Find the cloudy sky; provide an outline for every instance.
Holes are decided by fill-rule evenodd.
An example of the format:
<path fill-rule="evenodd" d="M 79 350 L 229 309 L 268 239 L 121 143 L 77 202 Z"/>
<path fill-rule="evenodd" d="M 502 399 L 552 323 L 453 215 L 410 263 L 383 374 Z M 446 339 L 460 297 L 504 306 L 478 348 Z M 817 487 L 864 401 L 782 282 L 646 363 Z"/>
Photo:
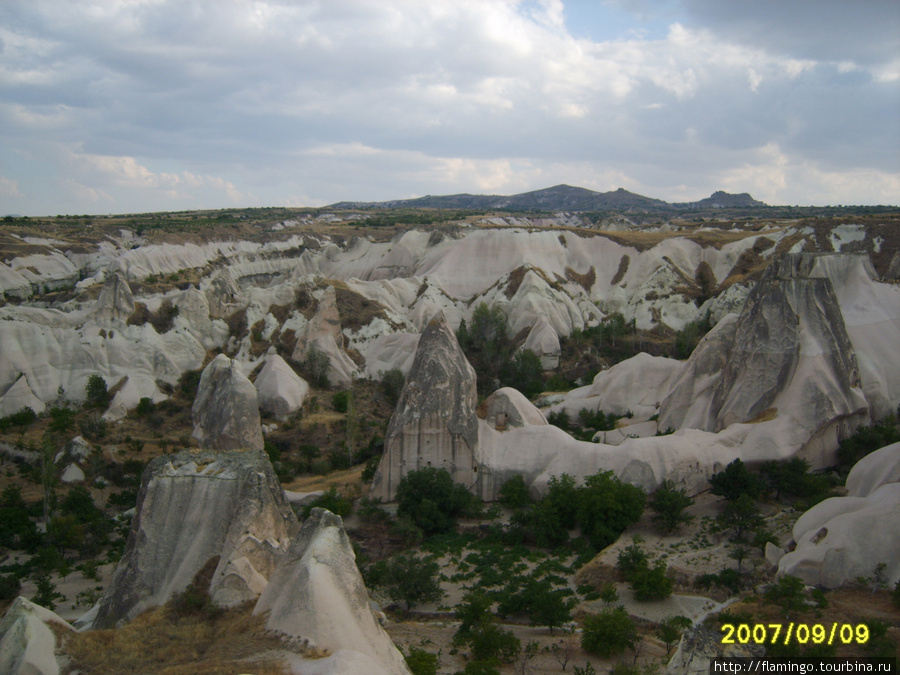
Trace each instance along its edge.
<path fill-rule="evenodd" d="M 511 194 L 563 183 L 604 191 L 620 187 L 670 201 L 697 200 L 717 189 L 749 193 L 771 204 L 900 204 L 900 1 L 883 0 L 1 0 L 0 5 L 0 214 L 117 213 L 239 206 L 320 206 L 340 200 L 379 200 L 461 192 Z"/>

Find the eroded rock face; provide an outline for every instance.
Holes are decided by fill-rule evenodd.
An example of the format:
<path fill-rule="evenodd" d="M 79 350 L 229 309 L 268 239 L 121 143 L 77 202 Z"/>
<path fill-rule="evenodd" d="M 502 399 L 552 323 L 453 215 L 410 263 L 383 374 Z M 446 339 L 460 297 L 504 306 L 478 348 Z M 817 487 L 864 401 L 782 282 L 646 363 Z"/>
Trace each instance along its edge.
<path fill-rule="evenodd" d="M 9 608 L 0 623 L 0 672 L 9 675 L 57 675 L 61 672 L 60 665 L 55 655 L 56 638 L 50 624 L 57 630 L 75 631 L 66 621 L 51 611 L 33 603 L 23 597 L 18 597 Z"/>
<path fill-rule="evenodd" d="M 341 518 L 324 509 L 314 508 L 270 579 L 269 584 L 258 600 L 254 610 L 255 614 L 268 612 L 267 628 L 301 640 L 311 647 L 331 653 L 342 651 L 356 652 L 368 658 L 354 658 L 350 661 L 370 664 L 372 660 L 386 672 L 398 674 L 409 672 L 404 659 L 373 615 L 365 586 L 356 564 L 352 546 L 344 530 Z"/>
<path fill-rule="evenodd" d="M 227 317 L 240 308 L 243 303 L 240 289 L 228 269 L 226 268 L 214 277 L 206 291 L 209 307 L 209 316 L 214 319 Z"/>
<path fill-rule="evenodd" d="M 203 371 L 192 410 L 194 425 L 193 437 L 199 441 L 202 448 L 223 451 L 241 449 L 262 451 L 264 444 L 261 429 L 256 388 L 242 372 L 238 363 L 220 353 Z"/>
<path fill-rule="evenodd" d="M 542 366 L 546 370 L 552 370 L 558 366 L 561 353 L 561 347 L 558 335 L 546 317 L 541 316 L 531 329 L 525 341 L 523 347 L 532 351 L 540 357 Z"/>
<path fill-rule="evenodd" d="M 134 313 L 135 305 L 132 292 L 128 283 L 122 273 L 116 272 L 107 278 L 92 311 L 92 315 L 95 320 L 105 322 L 116 320 L 125 321 Z"/>
<path fill-rule="evenodd" d="M 722 645 L 721 640 L 721 633 L 707 628 L 701 625 L 684 634 L 666 668 L 666 675 L 705 675 L 710 672 L 710 661 L 714 658 L 730 658 L 760 656 L 766 651 L 763 645 Z"/>
<path fill-rule="evenodd" d="M 716 432 L 736 422 L 747 422 L 771 407 L 801 368 L 801 360 L 815 360 L 818 377 L 812 372 L 802 373 L 810 377 L 808 402 L 815 405 L 815 416 L 823 422 L 855 411 L 858 407 L 849 390 L 860 387 L 859 372 L 854 353 L 830 279 L 775 278 L 762 280 L 751 293 L 735 328 L 735 338 L 713 399 L 712 415 Z"/>
<path fill-rule="evenodd" d="M 254 383 L 258 394 L 259 404 L 262 409 L 278 416 L 286 416 L 300 409 L 309 391 L 309 384 L 293 370 L 281 356 L 274 353 L 267 356 L 265 365 L 258 375 Z"/>
<path fill-rule="evenodd" d="M 95 627 L 110 627 L 129 620 L 150 607 L 161 605 L 186 588 L 210 559 L 219 558 L 209 589 L 214 601 L 222 605 L 233 605 L 259 596 L 300 527 L 267 458 L 260 452 L 184 452 L 154 459 L 145 470 L 130 533 L 123 556 L 101 601 Z"/>
<path fill-rule="evenodd" d="M 835 588 L 861 577 L 870 576 L 877 564 L 884 562 L 886 578 L 891 586 L 900 579 L 900 475 L 900 443 L 887 446 L 867 456 L 854 466 L 847 478 L 848 496 L 824 500 L 802 515 L 795 524 L 792 532 L 797 547 L 779 560 L 778 573 L 798 576 L 810 585 Z"/>
<path fill-rule="evenodd" d="M 541 426 L 549 424 L 542 414 L 521 392 L 513 388 L 503 387 L 492 394 L 484 401 L 484 418 L 487 424 L 498 430 L 504 430 L 510 428 L 520 428 L 526 426 Z"/>
<path fill-rule="evenodd" d="M 329 362 L 328 369 L 328 381 L 333 386 L 345 387 L 350 384 L 357 369 L 356 365 L 343 350 L 344 343 L 339 312 L 334 287 L 329 285 L 325 289 L 314 316 L 304 327 L 298 337 L 292 356 L 293 360 L 302 361 L 307 358 L 311 350 L 317 350 L 327 356 Z"/>
<path fill-rule="evenodd" d="M 477 478 L 478 462 L 476 457 L 478 437 L 476 375 L 459 346 L 455 334 L 440 312 L 427 325 L 421 336 L 414 361 L 387 430 L 385 451 L 372 485 L 371 496 L 387 501 L 392 499 L 400 479 L 408 472 L 430 466 L 447 469 L 456 481 L 472 488 Z"/>

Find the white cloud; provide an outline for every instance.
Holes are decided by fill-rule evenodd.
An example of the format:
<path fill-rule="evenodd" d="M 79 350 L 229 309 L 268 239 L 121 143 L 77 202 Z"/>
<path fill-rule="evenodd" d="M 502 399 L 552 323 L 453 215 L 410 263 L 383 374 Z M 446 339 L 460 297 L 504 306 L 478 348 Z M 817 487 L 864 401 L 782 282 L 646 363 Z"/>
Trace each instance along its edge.
<path fill-rule="evenodd" d="M 809 162 L 829 175 L 864 171 L 892 176 L 899 169 L 895 151 L 900 55 L 865 61 L 857 48 L 826 64 L 819 49 L 784 50 L 782 40 L 750 40 L 757 29 L 743 12 L 703 0 L 680 0 L 667 5 L 668 30 L 643 31 L 637 23 L 600 42 L 574 36 L 566 30 L 566 4 L 558 0 L 389 1 L 184 3 L 177 0 L 117 1 L 8 0 L 0 10 L 0 38 L 5 48 L 0 66 L 0 157 L 4 170 L 28 196 L 50 190 L 52 181 L 26 183 L 16 169 L 20 156 L 42 157 L 45 174 L 75 180 L 114 200 L 112 208 L 133 209 L 125 200 L 137 199 L 156 208 L 188 208 L 200 201 L 263 199 L 273 203 L 302 196 L 318 203 L 349 199 L 390 199 L 398 195 L 481 190 L 508 192 L 565 182 L 588 186 L 617 177 L 628 189 L 699 192 L 726 176 L 738 191 L 753 191 L 737 184 L 741 177 L 791 202 L 806 200 L 809 182 L 788 170 L 771 185 L 750 169 L 773 165 L 760 148 L 777 147 L 793 164 Z M 46 152 L 46 143 L 72 149 L 69 154 Z M 839 6 L 828 0 L 828 16 L 839 16 Z M 604 3 L 596 3 L 597 22 L 603 22 Z M 764 15 L 783 16 L 767 2 Z M 640 12 L 659 11 L 641 1 Z M 617 0 L 624 7 L 638 0 Z"/>

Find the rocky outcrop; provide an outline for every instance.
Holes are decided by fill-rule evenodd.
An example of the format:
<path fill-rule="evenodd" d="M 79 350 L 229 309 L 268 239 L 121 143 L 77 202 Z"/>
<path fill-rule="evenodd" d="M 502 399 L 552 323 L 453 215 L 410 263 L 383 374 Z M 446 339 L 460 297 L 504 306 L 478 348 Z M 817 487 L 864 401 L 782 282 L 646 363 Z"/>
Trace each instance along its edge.
<path fill-rule="evenodd" d="M 265 364 L 256 378 L 254 385 L 257 391 L 260 408 L 276 416 L 287 416 L 301 408 L 309 391 L 309 384 L 293 370 L 282 357 L 275 353 L 270 353 L 266 358 Z"/>
<path fill-rule="evenodd" d="M 900 578 L 900 468 L 900 442 L 871 453 L 854 466 L 847 478 L 848 496 L 824 500 L 802 515 L 793 527 L 793 537 L 797 547 L 779 560 L 778 573 L 798 576 L 809 585 L 834 588 L 872 574 L 876 565 L 884 562 L 886 578 L 892 587 Z"/>
<path fill-rule="evenodd" d="M 722 634 L 700 625 L 683 635 L 675 652 L 666 667 L 666 675 L 705 675 L 710 672 L 710 661 L 714 658 L 733 658 L 761 656 L 766 652 L 764 646 L 760 645 L 746 644 L 723 645 L 721 641 Z"/>
<path fill-rule="evenodd" d="M 116 320 L 124 322 L 134 313 L 135 304 L 130 286 L 122 273 L 117 272 L 108 276 L 92 311 L 93 320 L 100 322 L 108 322 Z"/>
<path fill-rule="evenodd" d="M 0 672 L 9 675 L 59 675 L 61 668 L 55 654 L 57 643 L 54 631 L 75 631 L 66 621 L 51 611 L 37 605 L 22 597 L 18 597 L 9 608 L 0 623 Z"/>
<path fill-rule="evenodd" d="M 44 402 L 37 398 L 29 386 L 26 375 L 21 375 L 0 399 L 0 417 L 11 415 L 26 407 L 30 408 L 39 414 L 45 410 L 45 406 Z"/>
<path fill-rule="evenodd" d="M 355 554 L 344 529 L 341 518 L 324 509 L 314 508 L 270 579 L 269 584 L 254 608 L 254 614 L 267 613 L 266 628 L 302 641 L 310 648 L 328 654 L 331 659 L 344 663 L 350 655 L 346 652 L 357 652 L 350 661 L 367 668 L 358 672 L 376 672 L 379 667 L 389 674 L 409 673 L 403 657 L 374 617 L 364 583 L 355 562 Z M 359 667 L 350 671 L 335 668 L 333 672 L 357 672 Z M 335 659 L 339 651 L 345 654 Z"/>
<path fill-rule="evenodd" d="M 226 268 L 213 277 L 205 292 L 209 307 L 209 316 L 214 319 L 225 318 L 241 308 L 244 304 L 240 289 L 228 269 Z"/>
<path fill-rule="evenodd" d="M 859 263 L 858 256 L 819 256 L 793 253 L 774 261 L 751 292 L 738 319 L 725 318 L 700 342 L 660 405 L 659 420 L 660 428 L 696 428 L 718 432 L 734 425 L 780 418 L 786 420 L 796 438 L 803 437 L 800 452 L 816 469 L 833 463 L 839 438 L 869 418 L 869 408 L 856 355 L 833 281 L 846 285 L 845 279 Z M 826 265 L 832 269 L 823 268 L 822 258 L 830 258 Z"/>
<path fill-rule="evenodd" d="M 427 325 L 420 338 L 415 358 L 389 424 L 385 441 L 385 452 L 372 483 L 371 496 L 390 502 L 401 478 L 408 472 L 431 466 L 448 470 L 456 481 L 470 487 L 476 482 L 478 467 L 477 453 L 478 427 L 476 413 L 477 397 L 475 372 L 467 360 L 443 314 L 439 313 Z"/>
<path fill-rule="evenodd" d="M 531 350 L 540 357 L 542 366 L 546 370 L 552 370 L 558 366 L 561 353 L 561 348 L 558 334 L 553 328 L 546 317 L 541 316 L 532 327 L 522 348 Z"/>
<path fill-rule="evenodd" d="M 540 411 L 521 393 L 516 389 L 505 387 L 496 391 L 487 398 L 479 409 L 479 413 L 483 410 L 483 418 L 488 425 L 498 430 L 505 430 L 511 428 L 519 428 L 530 425 L 535 426 L 547 425 L 548 423 Z"/>
<path fill-rule="evenodd" d="M 299 526 L 268 459 L 259 452 L 185 452 L 154 459 L 145 470 L 125 551 L 101 600 L 95 627 L 110 627 L 129 620 L 147 608 L 163 604 L 190 584 L 199 571 L 212 559 L 219 558 L 209 588 L 213 600 L 220 605 L 232 605 L 255 598 L 261 594 Z"/>
<path fill-rule="evenodd" d="M 193 437 L 199 441 L 202 448 L 221 451 L 241 449 L 262 451 L 264 444 L 261 429 L 256 388 L 242 372 L 238 363 L 221 354 L 208 364 L 202 373 L 192 411 L 194 426 Z"/>
<path fill-rule="evenodd" d="M 314 316 L 304 327 L 298 337 L 292 356 L 295 361 L 304 361 L 312 350 L 316 350 L 328 357 L 328 381 L 330 385 L 340 387 L 349 386 L 357 370 L 357 366 L 342 349 L 344 344 L 336 295 L 334 287 L 329 285 L 325 287 Z"/>

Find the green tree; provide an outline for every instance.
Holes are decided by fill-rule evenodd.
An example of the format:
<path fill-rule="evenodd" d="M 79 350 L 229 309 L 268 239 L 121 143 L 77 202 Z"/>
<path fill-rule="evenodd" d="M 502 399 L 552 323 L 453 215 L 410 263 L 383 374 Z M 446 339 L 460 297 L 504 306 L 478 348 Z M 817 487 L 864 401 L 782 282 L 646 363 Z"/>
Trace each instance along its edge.
<path fill-rule="evenodd" d="M 684 630 L 691 627 L 692 623 L 689 618 L 679 615 L 674 616 L 668 616 L 661 621 L 657 629 L 657 635 L 665 645 L 667 655 L 670 654 L 672 647 L 680 640 Z"/>
<path fill-rule="evenodd" d="M 391 406 L 396 406 L 405 382 L 405 377 L 400 369 L 395 368 L 387 371 L 379 371 L 380 383 L 381 388 Z"/>
<path fill-rule="evenodd" d="M 586 477 L 584 486 L 578 490 L 577 509 L 577 519 L 583 534 L 590 542 L 595 550 L 600 550 L 615 542 L 619 535 L 631 524 L 639 519 L 643 511 L 645 499 L 644 493 L 640 488 L 621 481 L 610 471 L 602 472 Z"/>
<path fill-rule="evenodd" d="M 403 554 L 392 557 L 386 564 L 382 584 L 391 600 L 404 602 L 407 610 L 419 604 L 439 602 L 445 594 L 440 585 L 439 579 L 440 569 L 438 563 L 429 558 L 420 558 L 413 554 Z"/>
<path fill-rule="evenodd" d="M 755 500 L 747 494 L 741 494 L 738 498 L 727 503 L 722 512 L 716 519 L 723 528 L 732 530 L 733 535 L 732 541 L 743 541 L 748 532 L 762 525 L 764 521 Z"/>
<path fill-rule="evenodd" d="M 648 567 L 638 572 L 631 581 L 631 587 L 635 594 L 635 598 L 639 601 L 662 600 L 672 595 L 673 581 L 666 576 L 667 567 L 663 561 L 658 561 L 652 567 Z"/>
<path fill-rule="evenodd" d="M 329 378 L 328 373 L 330 366 L 330 358 L 324 351 L 313 345 L 307 353 L 304 363 L 304 369 L 316 386 L 320 388 L 327 388 L 329 385 Z"/>
<path fill-rule="evenodd" d="M 582 647 L 585 651 L 606 658 L 616 655 L 627 649 L 632 649 L 637 645 L 639 637 L 636 625 L 623 607 L 619 606 L 611 609 L 605 609 L 598 614 L 586 616 L 583 622 Z"/>
<path fill-rule="evenodd" d="M 709 480 L 712 493 L 723 497 L 728 501 L 734 501 L 744 494 L 755 499 L 761 495 L 763 487 L 762 481 L 748 470 L 739 458 L 728 464 L 723 471 L 712 475 Z"/>
<path fill-rule="evenodd" d="M 399 482 L 396 493 L 398 505 L 397 516 L 407 516 L 427 535 L 446 532 L 453 528 L 456 518 L 469 510 L 474 502 L 474 498 L 463 485 L 454 482 L 448 471 L 432 467 L 408 472 Z"/>
<path fill-rule="evenodd" d="M 692 520 L 692 516 L 684 513 L 685 509 L 693 504 L 694 500 L 687 496 L 684 489 L 676 489 L 670 480 L 664 480 L 650 499 L 649 506 L 654 513 L 652 517 L 654 522 L 661 531 L 668 534 L 675 531 L 682 524 L 686 524 Z"/>
<path fill-rule="evenodd" d="M 544 499 L 555 511 L 558 515 L 561 527 L 568 529 L 574 528 L 577 522 L 578 502 L 578 489 L 574 478 L 564 472 L 559 477 L 551 476 L 548 482 L 548 493 Z"/>
<path fill-rule="evenodd" d="M 764 597 L 769 601 L 781 606 L 784 612 L 786 618 L 793 612 L 805 610 L 807 606 L 805 592 L 805 585 L 802 580 L 797 577 L 790 575 L 783 575 L 776 583 L 771 585 L 765 592 Z"/>
<path fill-rule="evenodd" d="M 521 648 L 520 642 L 512 632 L 499 627 L 494 616 L 490 611 L 492 600 L 481 591 L 470 591 L 464 596 L 462 601 L 456 608 L 455 613 L 460 625 L 453 637 L 453 644 L 459 646 L 467 646 L 470 650 L 473 661 L 491 666 L 502 662 L 507 663 L 515 659 Z"/>
<path fill-rule="evenodd" d="M 522 475 L 516 474 L 511 478 L 504 482 L 498 493 L 498 498 L 501 504 L 509 508 L 515 509 L 530 505 L 531 501 L 529 490 Z"/>
<path fill-rule="evenodd" d="M 343 518 L 351 514 L 353 505 L 351 501 L 339 493 L 336 488 L 333 486 L 312 502 L 304 507 L 303 512 L 303 519 L 308 518 L 312 509 L 317 507 L 325 509 Z"/>
<path fill-rule="evenodd" d="M 514 353 L 512 357 L 503 367 L 500 376 L 502 384 L 516 389 L 530 399 L 543 391 L 543 369 L 540 358 L 536 353 L 529 349 L 520 349 Z"/>
<path fill-rule="evenodd" d="M 404 656 L 407 665 L 413 675 L 436 675 L 438 670 L 439 663 L 439 659 L 438 655 L 413 646 L 409 648 L 409 653 Z"/>
<path fill-rule="evenodd" d="M 97 408 L 106 408 L 109 404 L 109 395 L 106 382 L 102 376 L 97 373 L 94 373 L 89 376 L 85 389 L 85 403 L 86 407 Z"/>

